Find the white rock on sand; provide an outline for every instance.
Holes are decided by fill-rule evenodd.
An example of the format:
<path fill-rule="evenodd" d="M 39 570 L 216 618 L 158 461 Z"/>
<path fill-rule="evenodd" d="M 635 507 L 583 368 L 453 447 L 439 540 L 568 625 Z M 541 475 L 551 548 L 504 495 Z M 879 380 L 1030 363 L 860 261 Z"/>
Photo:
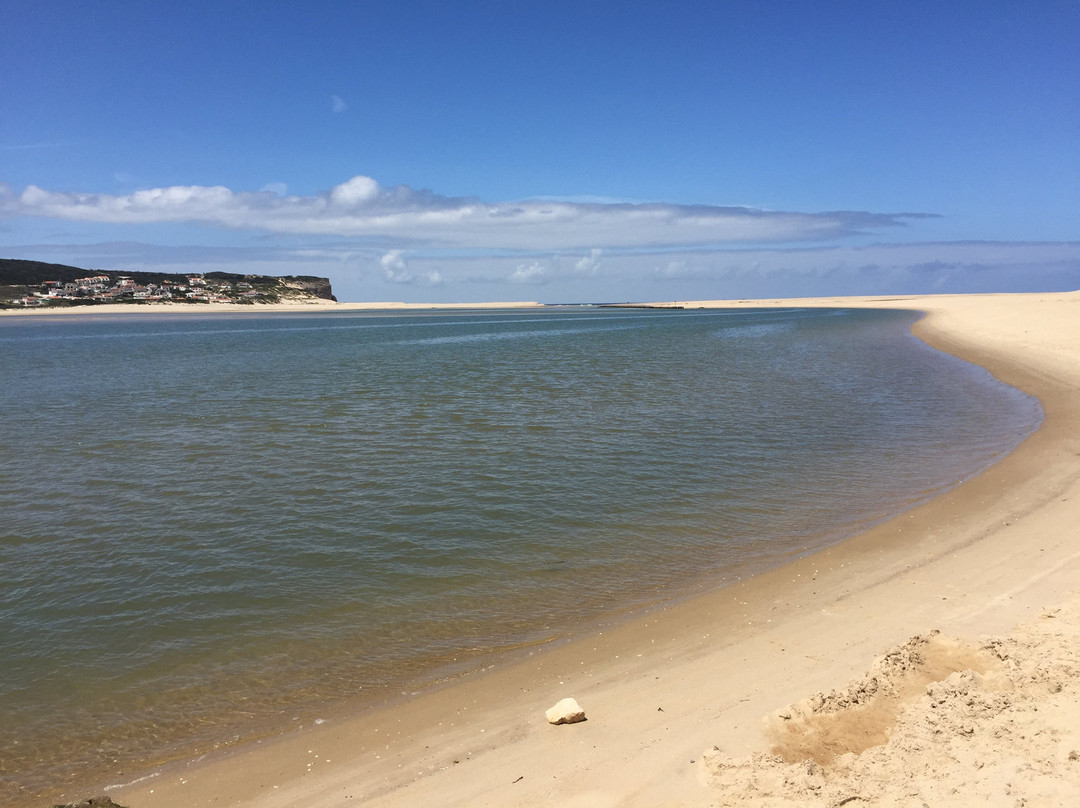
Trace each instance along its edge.
<path fill-rule="evenodd" d="M 585 712 L 574 698 L 564 698 L 552 707 L 547 710 L 545 715 L 549 723 L 556 725 L 563 724 L 577 723 L 586 720 Z"/>

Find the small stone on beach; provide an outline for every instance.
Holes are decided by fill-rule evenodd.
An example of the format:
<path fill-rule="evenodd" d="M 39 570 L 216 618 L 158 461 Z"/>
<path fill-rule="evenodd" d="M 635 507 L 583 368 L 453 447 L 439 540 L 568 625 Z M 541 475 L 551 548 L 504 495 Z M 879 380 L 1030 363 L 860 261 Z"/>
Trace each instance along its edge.
<path fill-rule="evenodd" d="M 549 723 L 556 725 L 560 724 L 577 723 L 586 720 L 584 711 L 575 699 L 571 698 L 564 698 L 546 711 L 546 717 Z"/>

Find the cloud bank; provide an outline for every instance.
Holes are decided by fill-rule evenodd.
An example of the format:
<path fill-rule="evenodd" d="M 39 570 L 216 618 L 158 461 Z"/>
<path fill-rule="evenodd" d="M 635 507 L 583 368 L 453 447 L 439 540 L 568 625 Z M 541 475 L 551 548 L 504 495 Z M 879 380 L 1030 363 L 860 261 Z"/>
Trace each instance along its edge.
<path fill-rule="evenodd" d="M 720 206 L 621 202 L 602 198 L 544 199 L 492 203 L 469 197 L 451 197 L 403 186 L 385 187 L 368 176 L 358 176 L 313 196 L 290 194 L 285 182 L 269 182 L 259 191 L 235 191 L 223 186 L 178 186 L 115 194 L 61 192 L 30 185 L 18 193 L 0 184 L 0 244 L 6 255 L 116 270 L 205 271 L 208 267 L 247 274 L 310 274 L 331 277 L 338 299 L 458 302 L 530 298 L 554 301 L 693 299 L 716 297 L 782 297 L 825 294 L 896 294 L 932 292 L 1052 290 L 1080 287 L 1080 243 L 965 242 L 881 243 L 880 236 L 922 215 L 842 211 L 809 213 Z M 143 227 L 173 244 L 145 244 L 137 239 Z M 194 226 L 210 226 L 218 232 L 196 236 L 201 243 L 184 245 Z"/>
<path fill-rule="evenodd" d="M 171 246 L 124 242 L 88 244 L 23 244 L 5 249 L 8 255 L 96 268 L 191 273 L 217 269 L 244 274 L 307 274 L 331 277 L 336 295 L 343 301 L 408 300 L 414 302 L 466 302 L 529 299 L 557 302 L 793 297 L 819 295 L 898 294 L 1063 290 L 1080 288 L 1080 242 L 955 242 L 801 247 L 602 252 L 586 250 L 531 254 L 476 254 L 410 251 L 318 238 L 282 244 L 280 239 L 261 239 L 247 246 Z"/>
<path fill-rule="evenodd" d="M 230 229 L 292 235 L 390 238 L 428 247 L 527 250 L 594 249 L 749 243 L 790 243 L 819 241 L 900 226 L 921 214 L 888 214 L 852 211 L 805 213 L 707 205 L 645 204 L 535 200 L 490 203 L 473 198 L 444 196 L 407 186 L 383 187 L 370 177 L 357 176 L 325 192 L 309 196 L 280 194 L 280 186 L 259 191 L 235 191 L 223 186 L 176 186 L 142 190 L 123 195 L 50 191 L 31 184 L 18 194 L 0 185 L 0 215 L 108 224 L 192 223 Z"/>

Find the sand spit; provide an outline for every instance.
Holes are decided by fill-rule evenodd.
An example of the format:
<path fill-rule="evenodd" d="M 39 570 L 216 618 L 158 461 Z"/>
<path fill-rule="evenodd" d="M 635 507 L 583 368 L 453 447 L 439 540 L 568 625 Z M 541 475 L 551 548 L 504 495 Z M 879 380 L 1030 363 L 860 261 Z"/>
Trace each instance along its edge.
<path fill-rule="evenodd" d="M 443 686 L 422 689 L 372 712 L 326 717 L 271 739 L 145 772 L 117 775 L 93 790 L 132 808 L 191 808 L 195 806 L 566 806 L 860 805 L 1075 805 L 1080 695 L 1075 684 L 1080 567 L 1080 293 L 740 302 L 744 305 L 871 306 L 929 311 L 914 331 L 928 342 L 991 369 L 998 377 L 1041 398 L 1045 425 L 1000 463 L 935 499 L 834 547 L 672 607 L 607 625 L 563 645 L 525 649 L 515 659 Z M 554 726 L 545 719 L 545 708 L 571 695 L 588 707 L 588 721 Z"/>

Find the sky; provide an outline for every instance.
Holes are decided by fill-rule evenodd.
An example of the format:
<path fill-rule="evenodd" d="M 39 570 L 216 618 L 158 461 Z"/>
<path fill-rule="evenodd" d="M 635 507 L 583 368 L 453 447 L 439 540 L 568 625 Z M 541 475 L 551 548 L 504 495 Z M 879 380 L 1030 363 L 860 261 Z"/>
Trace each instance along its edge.
<path fill-rule="evenodd" d="M 0 0 L 0 257 L 35 259 L 96 269 L 325 275 L 343 301 L 462 302 L 536 300 L 547 303 L 951 292 L 1062 291 L 1080 288 L 1080 8 L 1078 0 L 973 3 L 762 0 L 758 2 L 491 2 L 354 0 L 350 2 L 80 2 Z"/>

